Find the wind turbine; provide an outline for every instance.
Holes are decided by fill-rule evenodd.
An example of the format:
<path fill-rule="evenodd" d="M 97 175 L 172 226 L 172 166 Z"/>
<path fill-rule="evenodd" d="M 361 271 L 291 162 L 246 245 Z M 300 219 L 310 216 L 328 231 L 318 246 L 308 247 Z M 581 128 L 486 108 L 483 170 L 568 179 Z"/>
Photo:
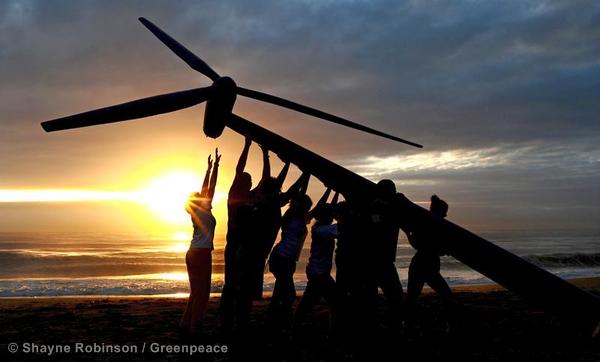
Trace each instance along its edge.
<path fill-rule="evenodd" d="M 175 111 L 193 106 L 206 101 L 203 130 L 208 137 L 215 138 L 220 136 L 230 117 L 238 95 L 273 104 L 316 117 L 334 123 L 420 148 L 422 145 L 385 133 L 322 111 L 282 98 L 262 92 L 238 86 L 230 77 L 220 75 L 201 59 L 150 21 L 142 17 L 138 19 L 160 40 L 190 67 L 211 79 L 214 83 L 207 87 L 190 89 L 141 99 L 121 104 L 98 109 L 74 115 L 43 122 L 42 127 L 48 132 L 132 120 Z"/>

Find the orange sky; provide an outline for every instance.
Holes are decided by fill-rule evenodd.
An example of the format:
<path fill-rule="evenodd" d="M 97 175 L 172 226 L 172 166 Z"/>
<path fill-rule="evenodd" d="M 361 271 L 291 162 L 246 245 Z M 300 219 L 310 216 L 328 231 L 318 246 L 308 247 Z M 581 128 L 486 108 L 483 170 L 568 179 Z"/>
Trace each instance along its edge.
<path fill-rule="evenodd" d="M 206 168 L 206 157 L 218 145 L 222 158 L 213 211 L 218 220 L 217 234 L 224 235 L 226 223 L 226 198 L 242 143 L 242 137 L 231 134 L 217 141 L 204 137 L 199 128 L 189 141 L 181 141 L 175 150 L 169 150 L 168 141 L 166 151 L 160 152 L 156 148 L 161 142 L 160 138 L 152 139 L 152 143 L 131 148 L 137 155 L 126 157 L 115 155 L 111 158 L 114 166 L 106 166 L 108 172 L 83 164 L 80 170 L 81 175 L 68 179 L 57 169 L 57 174 L 65 181 L 63 185 L 48 187 L 43 184 L 14 188 L 0 188 L 0 206 L 3 210 L 3 219 L 0 223 L 2 231 L 16 230 L 81 231 L 134 232 L 170 235 L 191 230 L 189 218 L 184 209 L 184 204 L 190 192 L 198 190 L 202 182 Z M 255 183 L 262 169 L 259 146 L 254 145 L 246 168 L 253 173 Z M 271 158 L 273 173 L 278 172 L 283 163 L 273 154 Z M 293 168 L 285 185 L 291 184 L 299 172 Z M 313 193 L 322 189 L 318 182 L 313 184 Z M 103 145 L 109 150 L 112 146 L 108 142 Z M 144 151 L 149 153 L 144 158 Z M 145 127 L 140 123 L 139 128 Z"/>

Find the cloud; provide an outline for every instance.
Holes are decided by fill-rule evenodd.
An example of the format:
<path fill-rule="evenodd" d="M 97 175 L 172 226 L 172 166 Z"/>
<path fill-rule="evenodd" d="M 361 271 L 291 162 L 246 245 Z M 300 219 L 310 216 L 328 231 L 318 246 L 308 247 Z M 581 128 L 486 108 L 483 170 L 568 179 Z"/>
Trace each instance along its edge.
<path fill-rule="evenodd" d="M 349 167 L 366 176 L 385 176 L 386 174 L 398 172 L 416 172 L 429 170 L 440 171 L 459 171 L 472 168 L 483 168 L 506 165 L 511 163 L 520 152 L 516 151 L 505 153 L 500 152 L 496 147 L 491 149 L 471 150 L 453 150 L 437 152 L 425 152 L 413 155 L 401 156 L 382 157 L 370 156 L 363 160 L 361 164 Z"/>
<path fill-rule="evenodd" d="M 458 149 L 443 151 L 424 152 L 405 156 L 400 155 L 385 157 L 369 156 L 348 167 L 364 175 L 382 177 L 386 175 L 400 172 L 414 174 L 426 172 L 436 172 L 443 173 L 454 172 L 461 173 L 470 170 L 481 170 L 493 168 L 509 168 L 515 170 L 535 170 L 562 169 L 569 172 L 562 177 L 575 173 L 577 177 L 583 175 L 596 175 L 600 161 L 600 150 L 590 150 L 584 153 L 573 151 L 572 147 L 566 147 L 559 145 L 554 147 L 540 144 L 531 144 L 531 145 L 514 148 L 507 146 L 503 146 L 481 149 Z"/>

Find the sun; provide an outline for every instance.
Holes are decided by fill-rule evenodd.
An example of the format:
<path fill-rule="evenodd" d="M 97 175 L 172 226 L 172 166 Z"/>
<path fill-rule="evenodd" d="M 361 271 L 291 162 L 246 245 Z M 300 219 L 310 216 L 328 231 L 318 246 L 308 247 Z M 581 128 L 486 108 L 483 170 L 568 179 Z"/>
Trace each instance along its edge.
<path fill-rule="evenodd" d="M 203 178 L 200 174 L 189 171 L 171 171 L 151 180 L 139 190 L 133 193 L 133 197 L 135 201 L 141 203 L 149 209 L 164 223 L 175 226 L 182 226 L 190 224 L 190 217 L 185 210 L 185 205 L 190 194 L 201 189 Z M 223 200 L 227 197 L 220 192 L 216 192 L 213 201 L 213 206 Z M 180 240 L 184 237 L 180 233 L 176 238 Z"/>
<path fill-rule="evenodd" d="M 135 193 L 136 200 L 147 207 L 163 221 L 171 224 L 182 225 L 189 222 L 189 216 L 186 212 L 184 206 L 191 192 L 201 189 L 202 178 L 199 175 L 192 172 L 178 171 L 173 171 L 152 180 L 140 190 Z"/>

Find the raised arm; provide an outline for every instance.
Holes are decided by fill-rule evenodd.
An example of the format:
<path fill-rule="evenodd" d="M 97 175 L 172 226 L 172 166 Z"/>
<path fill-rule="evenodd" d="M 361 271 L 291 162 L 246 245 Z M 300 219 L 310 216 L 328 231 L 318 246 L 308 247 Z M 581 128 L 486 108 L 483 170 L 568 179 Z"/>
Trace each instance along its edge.
<path fill-rule="evenodd" d="M 277 183 L 278 189 L 281 189 L 286 178 L 289 170 L 290 164 L 290 162 L 286 162 L 277 177 Z"/>
<path fill-rule="evenodd" d="M 313 218 L 316 211 L 320 206 L 326 204 L 328 199 L 331 192 L 331 188 L 327 188 L 324 193 L 321 197 L 317 203 L 309 213 L 308 216 L 309 216 L 309 220 Z"/>
<path fill-rule="evenodd" d="M 210 203 L 211 203 L 215 193 L 216 184 L 217 182 L 219 165 L 221 157 L 222 156 L 218 154 L 218 148 L 216 148 L 215 153 L 215 160 L 214 167 L 210 180 L 210 185 L 209 185 L 207 197 Z"/>
<path fill-rule="evenodd" d="M 261 148 L 263 156 L 263 167 L 261 179 L 261 183 L 265 181 L 270 177 L 271 177 L 271 171 L 270 167 L 269 152 L 265 145 L 260 145 Z"/>
<path fill-rule="evenodd" d="M 286 192 L 281 195 L 282 204 L 284 205 L 291 199 L 297 195 L 307 192 L 306 191 L 310 177 L 310 174 L 305 172 L 290 186 Z"/>
<path fill-rule="evenodd" d="M 331 188 L 327 188 L 322 196 L 319 200 L 317 204 L 317 205 L 322 204 L 326 204 L 329 197 L 331 193 Z"/>
<path fill-rule="evenodd" d="M 244 170 L 246 165 L 250 147 L 253 141 L 249 138 L 245 138 L 245 142 L 243 150 L 241 154 L 240 155 L 236 168 L 236 176 L 240 174 L 245 171 Z"/>
<path fill-rule="evenodd" d="M 331 205 L 336 206 L 338 204 L 339 196 L 340 195 L 338 191 L 336 191 L 332 200 Z"/>
<path fill-rule="evenodd" d="M 307 192 L 310 179 L 311 176 L 310 173 L 306 172 L 304 172 L 301 177 L 302 180 L 299 188 L 298 193 L 305 194 Z"/>
<path fill-rule="evenodd" d="M 213 161 L 212 163 L 212 155 L 208 155 L 208 165 L 207 169 L 202 186 L 201 192 L 199 196 L 204 197 L 207 195 L 208 191 L 209 180 L 210 178 Z"/>

